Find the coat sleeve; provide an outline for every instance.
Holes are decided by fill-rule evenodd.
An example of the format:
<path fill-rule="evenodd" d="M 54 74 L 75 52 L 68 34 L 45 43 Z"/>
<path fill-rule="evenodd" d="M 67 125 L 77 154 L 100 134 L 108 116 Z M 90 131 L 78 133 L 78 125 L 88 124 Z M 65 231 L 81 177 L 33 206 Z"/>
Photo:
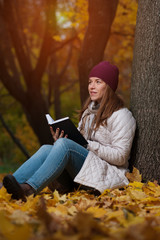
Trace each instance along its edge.
<path fill-rule="evenodd" d="M 136 127 L 136 123 L 134 118 L 133 117 L 131 112 L 127 109 L 121 109 L 120 111 L 114 112 L 108 121 L 108 124 L 111 124 L 111 143 L 107 145 L 103 145 L 101 144 L 97 141 L 92 141 L 88 140 L 88 149 L 96 154 L 103 160 L 104 160 L 113 165 L 119 166 L 123 166 L 128 161 L 132 144 L 135 132 Z"/>

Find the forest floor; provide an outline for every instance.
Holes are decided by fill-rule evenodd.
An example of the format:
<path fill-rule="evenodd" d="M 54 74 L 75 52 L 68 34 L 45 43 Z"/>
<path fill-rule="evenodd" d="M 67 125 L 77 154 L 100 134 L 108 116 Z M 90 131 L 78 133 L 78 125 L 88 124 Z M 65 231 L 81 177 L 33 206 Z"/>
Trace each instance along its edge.
<path fill-rule="evenodd" d="M 31 196 L 27 198 L 27 202 L 18 201 L 12 200 L 10 196 L 3 187 L 0 190 L 0 239 L 3 240 L 59 240 L 110 240 L 153 240 L 160 239 L 160 186 L 156 182 L 141 183 L 141 176 L 138 170 L 134 168 L 133 173 L 127 175 L 130 181 L 128 186 L 122 189 L 107 190 L 99 196 L 95 196 L 85 191 L 81 191 L 77 190 L 71 193 L 62 195 L 56 191 L 52 192 L 46 187 L 43 192 L 35 197 Z M 0 182 L 4 175 L 0 174 Z"/>

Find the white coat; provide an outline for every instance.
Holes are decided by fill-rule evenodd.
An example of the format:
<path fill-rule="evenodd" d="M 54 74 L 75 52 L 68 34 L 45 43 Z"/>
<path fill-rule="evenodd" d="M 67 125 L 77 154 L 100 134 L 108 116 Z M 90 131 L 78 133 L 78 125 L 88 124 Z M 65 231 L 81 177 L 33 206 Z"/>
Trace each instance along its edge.
<path fill-rule="evenodd" d="M 88 186 L 98 190 L 102 193 L 105 189 L 109 189 L 122 187 L 128 185 L 128 180 L 125 175 L 127 171 L 130 154 L 132 143 L 134 137 L 136 126 L 136 122 L 130 111 L 126 108 L 123 108 L 117 111 L 116 111 L 108 118 L 107 122 L 107 126 L 100 126 L 96 131 L 92 130 L 89 137 L 85 132 L 84 136 L 88 142 L 88 146 L 87 148 L 89 151 L 88 155 L 80 171 L 75 178 L 74 181 L 80 184 Z M 81 129 L 83 119 L 85 115 L 89 123 L 92 115 L 92 120 L 94 113 L 88 108 L 83 114 L 80 122 L 78 128 Z"/>

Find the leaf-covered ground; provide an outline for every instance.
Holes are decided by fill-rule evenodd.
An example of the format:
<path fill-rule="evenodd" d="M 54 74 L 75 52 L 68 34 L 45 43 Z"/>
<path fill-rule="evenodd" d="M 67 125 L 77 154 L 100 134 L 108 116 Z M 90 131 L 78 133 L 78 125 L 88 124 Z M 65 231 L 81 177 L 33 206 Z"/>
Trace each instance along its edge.
<path fill-rule="evenodd" d="M 85 191 L 76 191 L 65 195 L 61 195 L 56 191 L 52 193 L 48 188 L 45 188 L 41 194 L 35 197 L 29 196 L 26 202 L 11 200 L 10 196 L 3 187 L 0 191 L 0 239 L 5 240 L 61 240 L 97 240 L 101 239 L 110 240 L 156 240 L 160 239 L 160 186 L 155 182 L 141 183 L 141 177 L 138 171 L 135 168 L 132 174 L 128 174 L 128 178 L 130 179 L 130 184 L 123 189 L 107 190 L 101 195 L 97 197 Z M 0 179 L 1 180 L 3 176 L 1 174 Z"/>

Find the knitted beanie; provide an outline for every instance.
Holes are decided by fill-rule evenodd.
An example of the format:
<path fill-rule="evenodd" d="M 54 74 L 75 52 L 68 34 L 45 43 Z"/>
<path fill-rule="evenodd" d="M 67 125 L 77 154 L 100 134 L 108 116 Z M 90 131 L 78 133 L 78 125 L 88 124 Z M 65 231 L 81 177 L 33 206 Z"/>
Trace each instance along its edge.
<path fill-rule="evenodd" d="M 107 84 L 108 84 L 113 91 L 116 91 L 118 84 L 118 78 L 119 72 L 118 68 L 114 65 L 113 65 L 106 61 L 103 61 L 101 62 L 92 68 L 89 74 L 89 78 L 94 77 L 100 78 L 102 80 Z"/>

